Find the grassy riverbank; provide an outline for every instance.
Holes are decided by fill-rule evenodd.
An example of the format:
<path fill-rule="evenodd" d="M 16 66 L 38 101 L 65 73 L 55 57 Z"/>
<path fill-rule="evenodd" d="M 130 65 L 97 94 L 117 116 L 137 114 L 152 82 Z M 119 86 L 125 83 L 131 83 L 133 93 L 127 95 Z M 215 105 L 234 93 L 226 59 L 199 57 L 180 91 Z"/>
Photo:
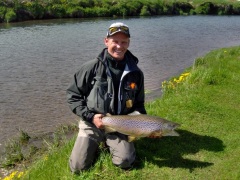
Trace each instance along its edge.
<path fill-rule="evenodd" d="M 78 18 L 101 17 L 115 17 L 138 16 L 170 15 L 193 15 L 197 14 L 220 15 L 240 15 L 240 4 L 239 0 L 169 0 L 136 0 L 132 1 L 126 0 L 120 0 L 116 1 L 110 0 L 70 0 L 72 1 L 64 0 L 33 0 L 35 1 L 27 0 L 2 0 L 0 3 L 0 22 L 16 22 L 30 20 L 48 19 L 59 18 Z"/>
<path fill-rule="evenodd" d="M 240 153 L 240 145 L 239 141 L 240 123 L 239 119 L 240 115 L 240 46 L 238 47 L 224 48 L 210 52 L 206 56 L 197 58 L 193 66 L 189 68 L 179 76 L 163 83 L 164 95 L 160 98 L 146 104 L 148 114 L 157 115 L 182 124 L 178 131 L 181 135 L 178 137 L 164 137 L 160 139 L 153 139 L 145 138 L 135 142 L 138 159 L 133 169 L 128 171 L 122 170 L 112 165 L 110 156 L 106 149 L 102 148 L 99 156 L 94 166 L 88 171 L 84 172 L 78 176 L 71 173 L 68 166 L 68 159 L 75 139 L 65 142 L 64 146 L 51 146 L 46 154 L 29 167 L 20 171 L 16 171 L 4 179 L 15 177 L 17 179 L 32 179 L 36 180 L 41 179 L 113 179 L 220 179 L 227 179 L 236 180 L 240 178 Z"/>

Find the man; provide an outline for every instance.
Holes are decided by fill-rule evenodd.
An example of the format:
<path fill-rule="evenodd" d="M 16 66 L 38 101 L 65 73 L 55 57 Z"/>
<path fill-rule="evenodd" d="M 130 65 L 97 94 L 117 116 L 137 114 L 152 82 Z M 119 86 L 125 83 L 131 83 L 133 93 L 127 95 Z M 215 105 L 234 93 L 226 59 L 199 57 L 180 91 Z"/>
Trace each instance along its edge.
<path fill-rule="evenodd" d="M 137 67 L 138 60 L 128 49 L 130 42 L 130 34 L 128 26 L 119 22 L 111 25 L 108 30 L 107 35 L 104 41 L 106 48 L 100 53 L 96 59 L 87 62 L 83 64 L 79 71 L 75 74 L 72 82 L 67 90 L 68 103 L 72 111 L 81 118 L 79 125 L 79 132 L 69 160 L 71 170 L 76 173 L 89 168 L 94 161 L 98 147 L 100 142 L 104 141 L 109 148 L 112 158 L 112 163 L 124 169 L 131 167 L 135 159 L 135 150 L 133 142 L 127 142 L 127 136 L 119 133 L 104 134 L 104 128 L 101 118 L 107 113 L 118 115 L 125 115 L 134 111 L 138 111 L 143 114 L 147 114 L 144 105 L 144 77 L 142 71 Z"/>

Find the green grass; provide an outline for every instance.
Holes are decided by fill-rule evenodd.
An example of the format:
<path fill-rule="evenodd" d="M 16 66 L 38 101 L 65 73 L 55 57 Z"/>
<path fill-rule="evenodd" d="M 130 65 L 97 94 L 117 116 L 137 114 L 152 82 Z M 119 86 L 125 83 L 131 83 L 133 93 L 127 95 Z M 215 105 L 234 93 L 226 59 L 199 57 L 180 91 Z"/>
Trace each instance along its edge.
<path fill-rule="evenodd" d="M 180 137 L 164 137 L 160 139 L 154 139 L 144 138 L 135 142 L 138 158 L 134 168 L 128 171 L 121 170 L 113 165 L 109 154 L 103 147 L 94 166 L 89 170 L 79 175 L 75 175 L 70 172 L 68 165 L 68 159 L 74 142 L 74 138 L 63 146 L 50 150 L 47 154 L 25 171 L 22 179 L 46 180 L 51 179 L 110 179 L 118 180 L 123 179 L 192 179 L 219 179 L 234 180 L 240 179 L 240 143 L 239 139 L 240 131 L 240 58 L 240 46 L 215 50 L 203 57 L 199 57 L 191 68 L 186 69 L 189 75 L 177 83 L 174 78 L 169 80 L 173 85 L 164 88 L 164 95 L 160 98 L 146 104 L 148 114 L 157 115 L 181 124 L 179 131 Z"/>

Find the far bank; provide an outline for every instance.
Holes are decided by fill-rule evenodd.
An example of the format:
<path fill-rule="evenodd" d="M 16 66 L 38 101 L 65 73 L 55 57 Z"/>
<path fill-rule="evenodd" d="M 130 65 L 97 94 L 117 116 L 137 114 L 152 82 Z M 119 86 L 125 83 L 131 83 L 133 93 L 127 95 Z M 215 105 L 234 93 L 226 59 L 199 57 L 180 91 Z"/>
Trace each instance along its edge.
<path fill-rule="evenodd" d="M 105 17 L 110 17 L 114 18 L 119 17 L 150 16 L 156 16 L 163 15 L 161 16 L 172 15 L 240 15 L 240 2 L 237 0 L 213 0 L 209 1 L 203 0 L 194 0 L 192 1 L 178 0 L 179 1 L 173 0 L 168 1 L 164 0 L 137 0 L 133 1 L 121 0 L 116 1 L 106 0 L 102 1 L 98 0 L 94 1 L 93 0 L 85 1 L 81 0 L 75 1 L 57 1 L 51 0 L 47 1 L 41 0 L 35 1 L 25 0 L 27 1 L 19 0 L 2 0 L 0 3 L 0 23 L 9 22 L 18 22 L 32 20 L 57 19 L 66 18 L 82 18 Z"/>

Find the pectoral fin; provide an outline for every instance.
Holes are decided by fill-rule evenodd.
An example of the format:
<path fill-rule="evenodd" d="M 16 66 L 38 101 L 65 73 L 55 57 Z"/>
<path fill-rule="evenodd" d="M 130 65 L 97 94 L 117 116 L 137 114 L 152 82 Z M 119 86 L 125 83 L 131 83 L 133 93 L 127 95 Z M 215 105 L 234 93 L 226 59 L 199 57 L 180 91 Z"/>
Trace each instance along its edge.
<path fill-rule="evenodd" d="M 108 133 L 115 132 L 117 131 L 113 128 L 108 126 L 104 126 L 105 132 Z"/>
<path fill-rule="evenodd" d="M 113 116 L 109 113 L 107 113 L 106 116 Z"/>
<path fill-rule="evenodd" d="M 136 137 L 132 136 L 128 136 L 128 142 L 131 142 L 137 139 Z"/>
<path fill-rule="evenodd" d="M 140 115 L 142 114 L 138 111 L 134 111 L 134 112 L 127 114 L 130 115 Z"/>

